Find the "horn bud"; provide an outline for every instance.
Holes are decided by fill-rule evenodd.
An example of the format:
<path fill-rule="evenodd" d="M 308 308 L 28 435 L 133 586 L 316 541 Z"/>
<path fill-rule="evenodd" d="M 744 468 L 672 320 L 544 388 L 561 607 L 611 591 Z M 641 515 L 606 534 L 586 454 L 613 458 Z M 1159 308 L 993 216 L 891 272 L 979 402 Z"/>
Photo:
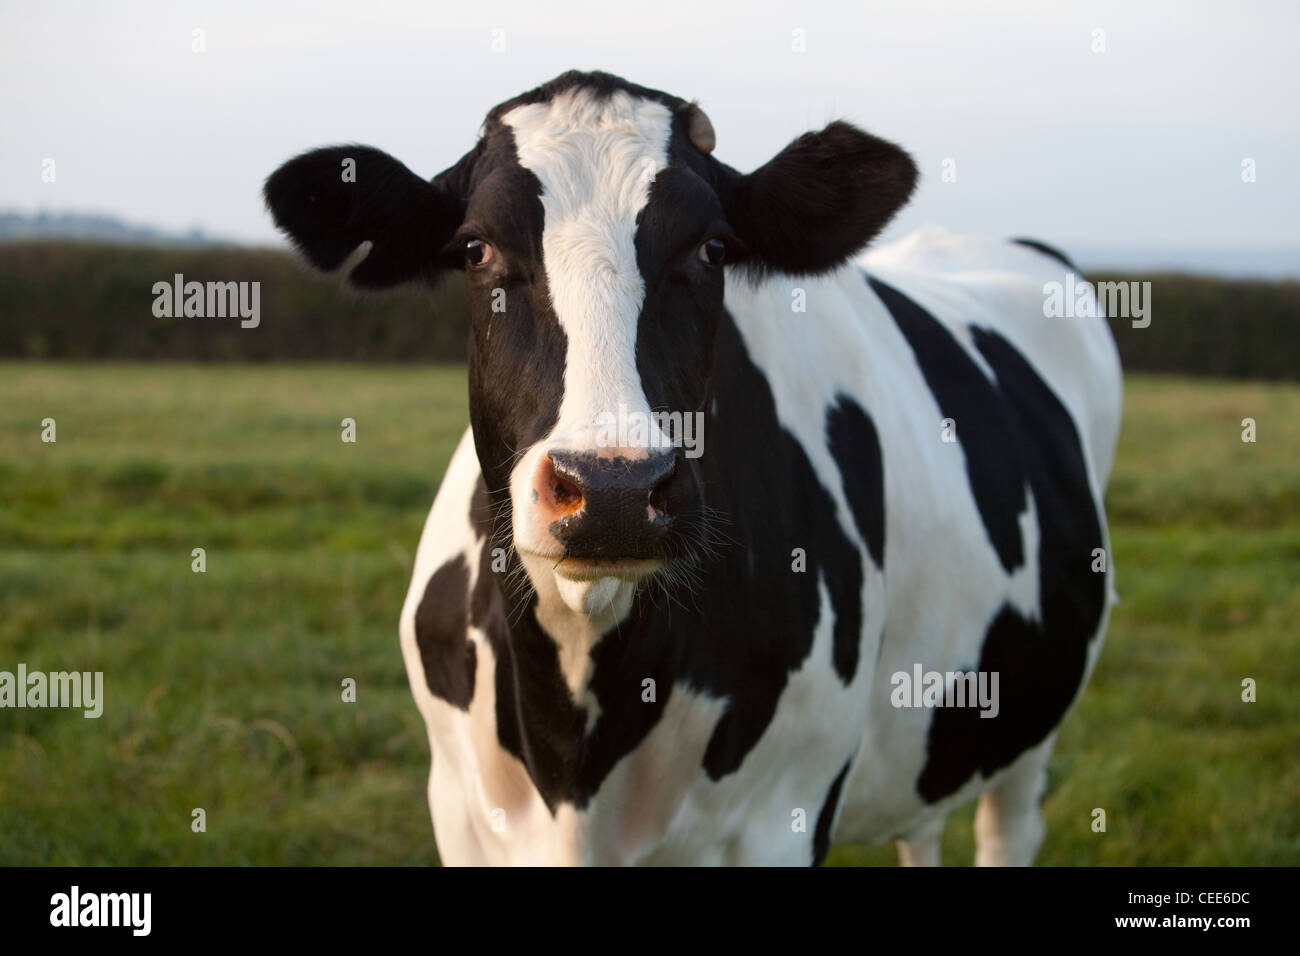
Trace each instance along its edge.
<path fill-rule="evenodd" d="M 716 135 L 712 124 L 708 117 L 698 105 L 692 103 L 687 108 L 686 125 L 689 138 L 692 144 L 702 153 L 706 155 L 711 153 L 716 145 Z"/>

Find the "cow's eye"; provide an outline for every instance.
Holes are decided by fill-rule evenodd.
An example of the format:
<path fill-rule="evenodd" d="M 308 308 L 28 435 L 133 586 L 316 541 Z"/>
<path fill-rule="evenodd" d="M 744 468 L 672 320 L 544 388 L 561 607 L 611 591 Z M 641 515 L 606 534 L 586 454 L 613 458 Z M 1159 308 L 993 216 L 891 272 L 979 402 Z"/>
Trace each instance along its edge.
<path fill-rule="evenodd" d="M 495 255 L 494 249 L 489 243 L 475 239 L 467 242 L 465 249 L 466 262 L 472 267 L 480 267 L 492 261 Z"/>
<path fill-rule="evenodd" d="M 700 261 L 716 266 L 724 263 L 726 256 L 726 245 L 723 240 L 714 238 L 703 243 L 698 250 L 698 257 Z"/>

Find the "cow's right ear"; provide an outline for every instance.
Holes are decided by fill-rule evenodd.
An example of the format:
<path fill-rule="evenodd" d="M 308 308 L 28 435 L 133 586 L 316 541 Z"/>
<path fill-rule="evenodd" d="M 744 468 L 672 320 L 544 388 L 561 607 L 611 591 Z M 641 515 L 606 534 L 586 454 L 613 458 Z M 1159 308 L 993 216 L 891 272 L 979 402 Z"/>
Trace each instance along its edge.
<path fill-rule="evenodd" d="M 285 163 L 266 180 L 263 196 L 276 224 L 315 267 L 329 273 L 339 268 L 364 241 L 372 244 L 367 256 L 349 272 L 348 280 L 358 288 L 381 289 L 418 278 L 435 279 L 441 267 L 440 254 L 462 222 L 465 202 L 440 179 L 425 181 L 387 153 L 370 147 L 356 145 L 322 148 L 301 155 Z"/>

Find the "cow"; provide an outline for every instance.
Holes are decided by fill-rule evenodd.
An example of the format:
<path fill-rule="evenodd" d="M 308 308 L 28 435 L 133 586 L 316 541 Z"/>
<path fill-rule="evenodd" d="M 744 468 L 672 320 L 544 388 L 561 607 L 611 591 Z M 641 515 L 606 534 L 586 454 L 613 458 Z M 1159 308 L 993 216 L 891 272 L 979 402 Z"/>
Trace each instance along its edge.
<path fill-rule="evenodd" d="M 318 149 L 289 160 L 266 180 L 264 194 L 274 221 L 312 265 L 368 290 L 464 271 L 468 309 L 469 421 L 425 522 L 399 627 L 402 654 L 432 750 L 427 795 L 440 859 L 447 864 L 820 864 L 833 844 L 897 842 L 902 864 L 936 864 L 948 812 L 976 799 L 977 864 L 1031 864 L 1045 833 L 1039 802 L 1057 729 L 1096 666 L 1115 593 L 1103 497 L 1117 442 L 1121 401 L 1119 358 L 1105 320 L 1047 317 L 1043 288 L 1074 269 L 1063 255 L 1036 241 L 968 238 L 930 226 L 859 256 L 913 193 L 918 169 L 904 149 L 839 120 L 795 139 L 758 170 L 744 175 L 715 158 L 715 128 L 698 104 L 603 73 L 569 72 L 490 110 L 474 148 L 429 181 L 380 150 L 355 144 Z"/>

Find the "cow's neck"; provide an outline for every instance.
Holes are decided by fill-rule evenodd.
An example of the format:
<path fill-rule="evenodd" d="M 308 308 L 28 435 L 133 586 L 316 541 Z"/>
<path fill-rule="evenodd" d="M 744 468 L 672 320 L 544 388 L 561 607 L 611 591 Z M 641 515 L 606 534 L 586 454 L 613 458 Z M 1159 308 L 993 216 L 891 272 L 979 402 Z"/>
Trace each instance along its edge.
<path fill-rule="evenodd" d="M 567 601 L 553 575 L 542 569 L 541 585 L 536 588 L 536 596 L 532 611 L 534 617 L 558 648 L 560 668 L 571 693 L 576 701 L 581 701 L 586 693 L 592 667 L 592 651 L 598 642 L 627 619 L 632 609 L 635 585 L 614 579 L 606 579 L 587 588 L 585 597 L 592 613 L 580 613 L 574 610 L 572 593 Z"/>
<path fill-rule="evenodd" d="M 546 575 L 538 575 L 540 587 L 525 589 L 518 587 L 524 570 L 515 554 L 506 573 L 491 573 L 491 539 L 485 539 L 472 617 L 491 643 L 495 662 L 495 712 L 498 743 L 524 765 L 536 789 L 554 813 L 562 802 L 600 814 L 592 799 L 615 766 L 633 750 L 649 759 L 669 762 L 659 746 L 637 749 L 657 726 L 667 707 L 720 710 L 721 702 L 700 702 L 676 684 L 682 673 L 684 649 L 698 629 L 684 621 L 685 608 L 650 590 L 658 586 L 626 587 L 594 614 L 577 614 Z M 663 773 L 645 774 L 631 766 L 629 774 L 652 777 L 666 792 L 659 794 L 667 807 L 690 780 L 665 781 Z M 701 721 L 705 737 L 694 743 L 702 755 L 712 721 Z M 698 773 L 700 756 L 691 762 L 691 775 Z"/>
<path fill-rule="evenodd" d="M 703 479 L 710 492 L 709 504 L 725 515 L 724 542 L 696 571 L 696 588 L 665 595 L 657 583 L 640 586 L 628 605 L 611 601 L 607 616 L 575 614 L 553 583 L 549 567 L 535 577 L 541 587 L 525 592 L 511 585 L 512 573 L 479 575 L 494 591 L 499 609 L 487 631 L 495 652 L 498 734 L 501 744 L 526 766 L 534 784 L 553 811 L 563 801 L 586 809 L 614 766 L 648 739 L 662 718 L 676 708 L 716 708 L 696 721 L 676 725 L 705 727 L 705 738 L 687 747 L 699 755 L 682 763 L 717 780 L 735 771 L 764 731 L 789 674 L 809 653 L 820 604 L 819 580 L 837 600 L 853 601 L 852 615 L 837 606 L 836 620 L 854 619 L 861 580 L 857 553 L 840 533 L 830 501 L 806 494 L 775 509 L 768 506 L 771 488 L 817 486 L 809 465 L 780 426 L 768 386 L 749 358 L 733 323 L 724 322 L 715 369 L 716 403 L 710 395 L 709 444 Z M 791 547 L 806 546 L 811 555 L 808 574 L 791 574 Z M 524 574 L 514 555 L 514 572 Z"/>

